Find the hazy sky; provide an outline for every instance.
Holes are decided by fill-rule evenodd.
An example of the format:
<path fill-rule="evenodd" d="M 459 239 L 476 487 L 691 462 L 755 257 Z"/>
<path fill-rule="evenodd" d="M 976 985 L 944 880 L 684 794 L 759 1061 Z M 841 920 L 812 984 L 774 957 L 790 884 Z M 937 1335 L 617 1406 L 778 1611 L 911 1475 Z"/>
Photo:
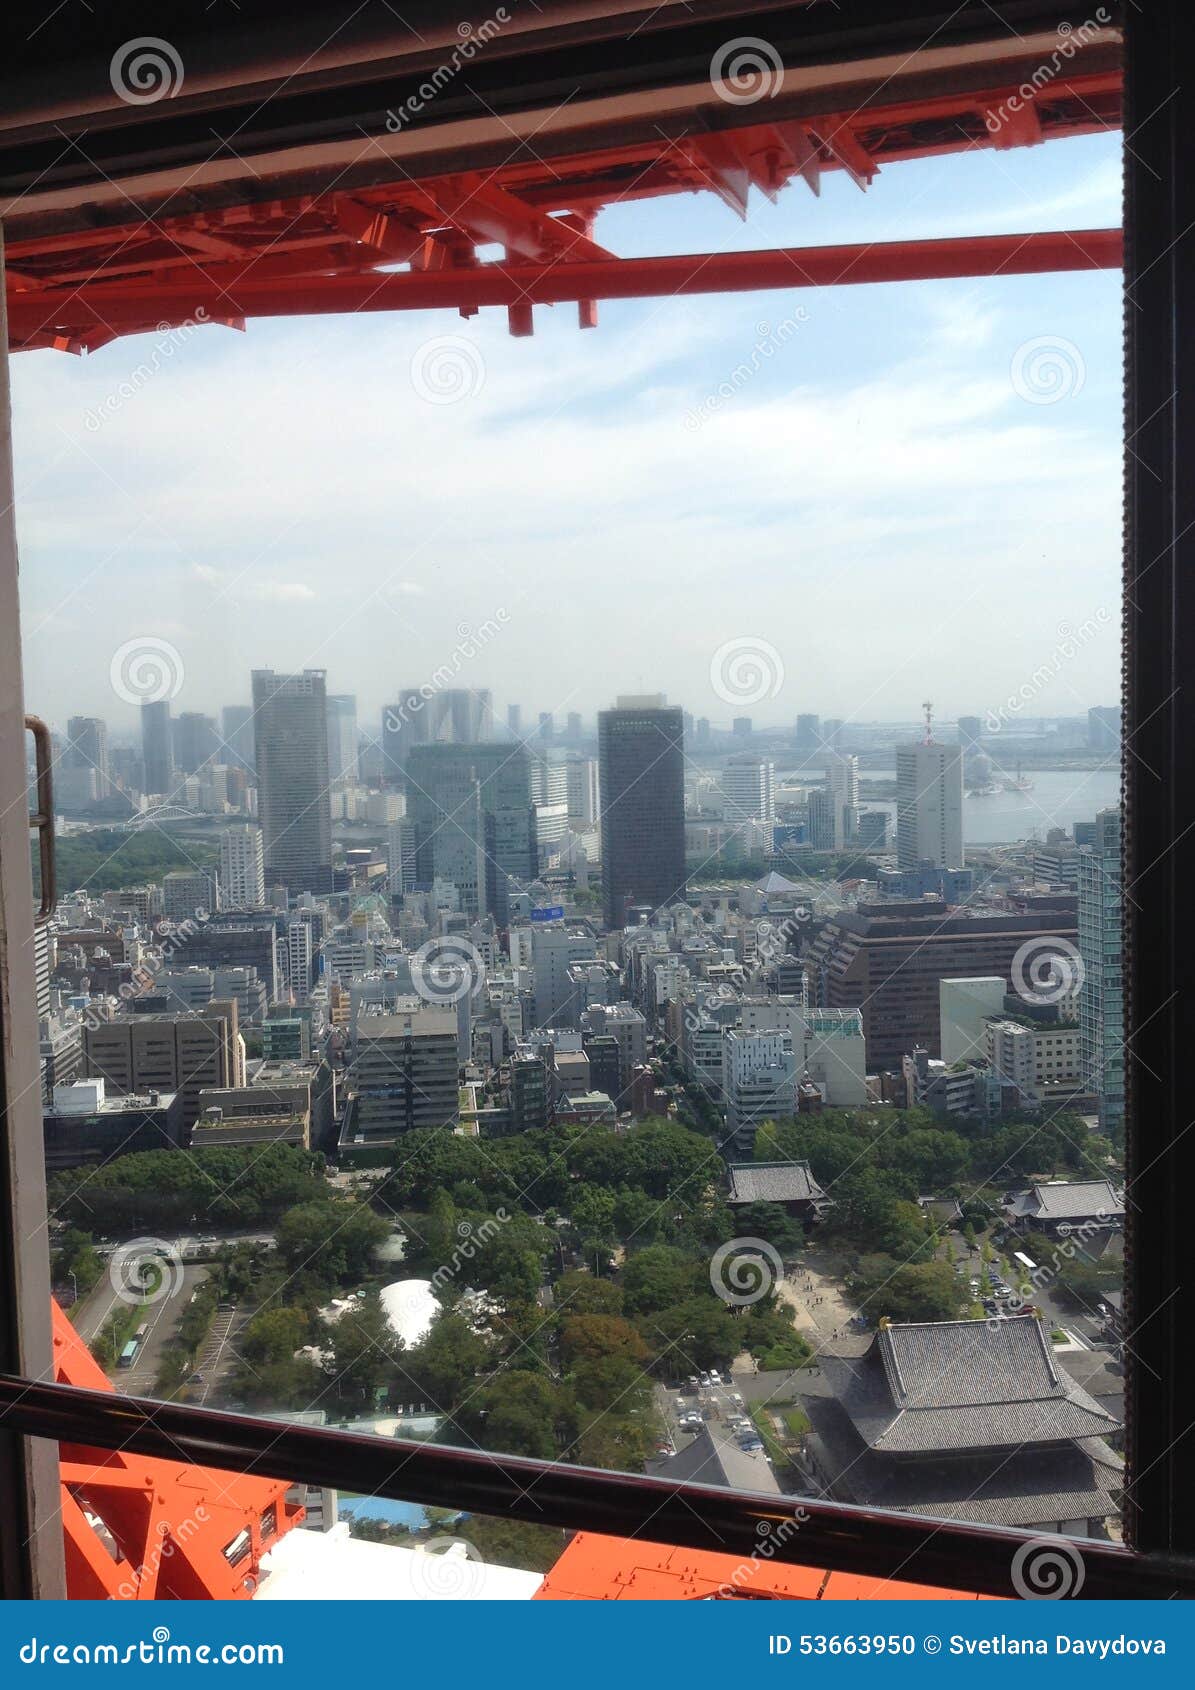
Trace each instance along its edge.
<path fill-rule="evenodd" d="M 590 714 L 620 691 L 661 690 L 700 716 L 791 722 L 799 710 L 866 720 L 914 718 L 928 696 L 942 719 L 996 709 L 1046 666 L 1026 714 L 1074 714 L 1119 696 L 1121 343 L 1119 274 L 1096 274 L 856 287 L 602 305 L 599 329 L 580 333 L 572 306 L 538 309 L 533 339 L 511 340 L 501 311 L 305 319 L 117 341 L 89 358 L 26 352 L 13 360 L 27 703 L 61 727 L 71 712 L 102 714 L 119 731 L 137 718 L 110 683 L 112 654 L 133 638 L 164 641 L 181 655 L 175 712 L 249 701 L 251 667 L 326 667 L 330 691 L 357 693 L 363 723 L 402 687 L 424 681 L 486 622 L 498 629 L 476 656 L 461 659 L 458 684 L 491 687 L 497 705 Z M 1116 224 L 1121 213 L 1118 135 L 887 167 L 865 196 L 840 173 L 826 177 L 820 201 L 798 182 L 772 207 L 758 198 L 745 225 L 710 194 L 611 209 L 598 220 L 597 239 L 626 255 Z M 464 390 L 450 403 L 427 398 L 428 384 L 460 377 Z M 764 662 L 767 697 L 754 698 L 753 654 Z"/>

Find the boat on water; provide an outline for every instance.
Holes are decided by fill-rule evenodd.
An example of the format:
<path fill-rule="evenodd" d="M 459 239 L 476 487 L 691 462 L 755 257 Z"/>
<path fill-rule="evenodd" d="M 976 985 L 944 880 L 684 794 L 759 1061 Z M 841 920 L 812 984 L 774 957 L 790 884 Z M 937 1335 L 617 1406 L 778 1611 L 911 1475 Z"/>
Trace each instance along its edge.
<path fill-rule="evenodd" d="M 990 782 L 984 785 L 975 787 L 967 791 L 967 798 L 980 798 L 998 795 L 1000 788 L 995 784 Z"/>
<path fill-rule="evenodd" d="M 1033 790 L 1034 784 L 1030 778 L 1022 775 L 1021 766 L 1018 761 L 1015 778 L 1004 780 L 1004 791 L 1012 793 L 1026 793 Z"/>

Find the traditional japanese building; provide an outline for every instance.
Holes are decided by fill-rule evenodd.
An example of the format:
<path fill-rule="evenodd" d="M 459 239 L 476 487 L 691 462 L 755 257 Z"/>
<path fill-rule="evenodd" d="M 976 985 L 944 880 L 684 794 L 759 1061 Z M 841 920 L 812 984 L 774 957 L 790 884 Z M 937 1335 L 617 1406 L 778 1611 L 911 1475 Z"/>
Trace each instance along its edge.
<path fill-rule="evenodd" d="M 1113 1495 L 1122 1483 L 1121 1463 L 1105 1440 L 1119 1429 L 1119 1421 L 1073 1381 L 1053 1354 L 1049 1333 L 1038 1318 L 1028 1315 L 993 1321 L 964 1321 L 883 1326 L 860 1355 L 821 1353 L 821 1370 L 832 1394 L 802 1399 L 814 1427 L 806 1443 L 807 1462 L 820 1489 L 834 1500 L 994 1525 L 1088 1536 L 1103 1535 L 1105 1520 L 1118 1511 Z"/>

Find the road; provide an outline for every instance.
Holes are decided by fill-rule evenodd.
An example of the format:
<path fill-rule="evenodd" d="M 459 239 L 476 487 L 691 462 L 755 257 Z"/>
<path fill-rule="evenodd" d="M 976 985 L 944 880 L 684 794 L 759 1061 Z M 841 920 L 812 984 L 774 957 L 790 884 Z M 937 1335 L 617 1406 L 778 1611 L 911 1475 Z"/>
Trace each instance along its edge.
<path fill-rule="evenodd" d="M 109 1375 L 120 1394 L 150 1395 L 157 1375 L 162 1349 L 172 1336 L 194 1292 L 208 1275 L 209 1269 L 201 1264 L 182 1267 L 177 1289 L 157 1302 L 144 1304 L 140 1322 L 149 1326 L 149 1332 L 135 1364 L 129 1369 L 116 1369 Z M 86 1299 L 82 1299 L 75 1325 L 80 1336 L 90 1347 L 106 1322 L 123 1304 L 106 1273 Z"/>

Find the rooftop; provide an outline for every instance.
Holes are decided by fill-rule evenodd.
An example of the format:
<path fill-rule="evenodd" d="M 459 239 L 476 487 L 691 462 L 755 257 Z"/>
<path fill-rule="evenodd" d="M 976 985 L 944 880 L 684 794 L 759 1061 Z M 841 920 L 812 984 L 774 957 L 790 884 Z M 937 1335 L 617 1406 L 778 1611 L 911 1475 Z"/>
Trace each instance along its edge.
<path fill-rule="evenodd" d="M 1108 1180 L 1077 1182 L 1053 1182 L 1035 1185 L 1015 1196 L 1008 1206 L 1010 1213 L 1017 1216 L 1051 1223 L 1089 1219 L 1097 1219 L 1109 1224 L 1124 1220 L 1124 1199 Z"/>
<path fill-rule="evenodd" d="M 803 1202 L 821 1203 L 828 1200 L 813 1176 L 808 1161 L 785 1162 L 731 1164 L 728 1170 L 730 1181 L 729 1203 L 768 1202 L 778 1203 Z"/>
<path fill-rule="evenodd" d="M 980 1320 L 886 1326 L 880 1329 L 860 1359 L 822 1353 L 822 1366 L 835 1393 L 864 1443 L 877 1452 L 908 1454 L 994 1449 L 1099 1437 L 1117 1431 L 1118 1422 L 1056 1365 L 1047 1332 L 1039 1319 L 1027 1315 L 994 1322 Z"/>

